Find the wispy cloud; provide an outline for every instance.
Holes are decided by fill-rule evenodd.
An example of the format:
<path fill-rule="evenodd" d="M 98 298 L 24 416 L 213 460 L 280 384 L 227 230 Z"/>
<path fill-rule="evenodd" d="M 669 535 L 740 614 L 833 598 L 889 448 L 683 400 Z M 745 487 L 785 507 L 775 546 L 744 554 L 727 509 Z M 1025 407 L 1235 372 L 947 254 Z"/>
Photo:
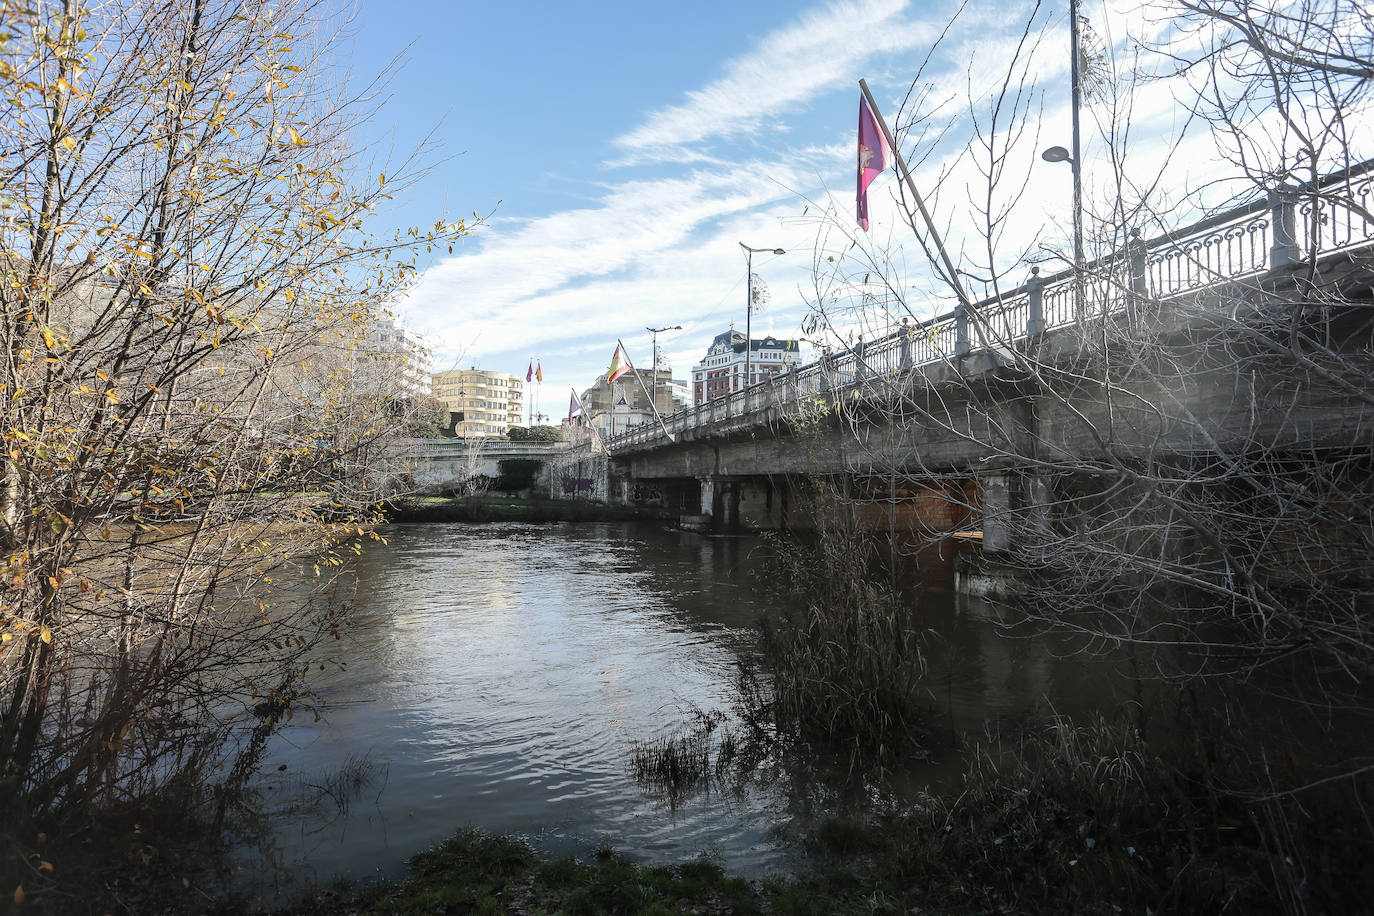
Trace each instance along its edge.
<path fill-rule="evenodd" d="M 645 324 L 681 323 L 685 331 L 660 339 L 682 376 L 700 355 L 699 348 L 743 310 L 743 264 L 737 240 L 797 249 L 797 254 L 764 266 L 775 294 L 771 313 L 760 319 L 764 329 L 793 334 L 802 312 L 799 288 L 809 274 L 813 227 L 783 224 L 801 208 L 796 193 L 811 193 L 847 170 L 851 150 L 838 138 L 798 130 L 794 147 L 781 142 L 794 132 L 792 118 L 821 96 L 853 85 L 868 60 L 929 44 L 930 27 L 908 17 L 906 0 L 840 0 L 806 13 L 765 36 L 745 54 L 720 65 L 720 77 L 686 94 L 684 102 L 651 112 L 637 127 L 606 142 L 615 155 L 603 193 L 591 195 L 586 206 L 522 220 L 501 218 L 488 226 L 473 246 L 429 269 L 402 306 L 407 318 L 435 342 L 441 369 L 458 357 L 509 371 L 528 354 L 558 354 L 544 365 L 551 391 L 565 383 L 582 388 L 602 369 L 604 342 L 639 332 Z M 765 128 L 771 139 L 766 151 L 747 141 Z"/>
<path fill-rule="evenodd" d="M 805 197 L 844 215 L 852 211 L 853 144 L 848 101 L 840 123 L 838 93 L 853 100 L 856 77 L 867 72 L 889 119 L 895 119 L 900 97 L 951 10 L 912 9 L 898 0 L 837 0 L 782 25 L 741 56 L 718 65 L 715 77 L 645 116 L 637 126 L 604 142 L 611 161 L 600 174 L 575 176 L 584 191 L 585 205 L 528 219 L 502 219 L 490 224 L 472 246 L 430 269 L 404 305 L 409 318 L 437 344 L 442 369 L 466 346 L 465 361 L 522 373 L 528 355 L 542 358 L 549 392 L 585 387 L 604 369 L 616 337 L 623 337 L 642 362 L 650 358 L 645 325 L 682 324 L 685 330 L 659 337 L 680 378 L 686 375 L 710 338 L 736 319 L 743 325 L 743 259 L 736 242 L 787 248 L 789 255 L 754 261 L 773 289 L 774 303 L 760 320 L 763 330 L 794 337 L 817 259 L 857 252 L 860 277 L 866 256 L 887 263 L 917 318 L 948 308 L 949 300 L 892 200 L 896 181 L 889 175 L 875 188 L 873 233 L 859 233 L 843 218 L 831 225 L 829 238 L 817 239 L 816 207 L 799 220 Z M 1068 137 L 1066 61 L 1059 20 L 1051 20 L 1031 73 L 1047 93 L 1036 102 L 1031 129 L 1006 165 L 1007 193 L 1016 213 L 999 231 L 998 268 L 1014 283 L 1028 270 L 1019 253 L 1065 250 L 1069 170 L 1039 161 L 1039 149 Z M 999 85 L 1029 6 L 1013 9 L 972 8 L 923 76 L 963 111 L 988 84 Z M 969 256 L 963 265 L 983 276 L 988 256 L 978 237 L 977 210 L 987 206 L 983 168 L 967 154 L 934 150 L 916 176 L 951 249 Z M 1145 182 L 1162 167 L 1178 131 L 1177 106 L 1162 83 L 1136 94 L 1134 159 Z M 1107 160 L 1088 142 L 1084 149 L 1088 208 L 1109 204 L 1117 190 L 1093 163 Z M 1118 38 L 1131 28 L 1151 31 L 1130 18 L 1129 0 L 1115 0 L 1102 30 Z M 1189 151 L 1173 161 L 1187 165 L 1206 161 L 1199 138 L 1191 138 Z M 946 137 L 957 150 L 968 135 Z"/>
<path fill-rule="evenodd" d="M 726 64 L 723 76 L 688 94 L 685 102 L 651 113 L 643 124 L 612 141 L 624 154 L 615 164 L 626 165 L 648 160 L 680 161 L 683 155 L 704 155 L 690 148 L 706 141 L 756 133 L 767 124 L 775 131 L 774 119 L 852 77 L 858 64 L 876 53 L 916 48 L 933 40 L 933 30 L 923 22 L 903 20 L 907 0 L 870 0 L 835 3 L 805 15 L 796 23 L 770 34 L 751 52 Z"/>

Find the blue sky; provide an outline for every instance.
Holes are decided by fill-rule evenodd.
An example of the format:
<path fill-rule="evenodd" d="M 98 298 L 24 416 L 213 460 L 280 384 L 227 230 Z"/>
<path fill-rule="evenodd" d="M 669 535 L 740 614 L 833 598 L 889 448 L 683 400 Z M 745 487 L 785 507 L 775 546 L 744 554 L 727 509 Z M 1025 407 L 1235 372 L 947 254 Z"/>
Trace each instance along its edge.
<path fill-rule="evenodd" d="M 744 319 L 744 260 L 736 242 L 789 249 L 788 256 L 756 256 L 755 269 L 770 287 L 771 301 L 755 321 L 756 332 L 798 336 L 816 229 L 800 214 L 827 185 L 851 198 L 858 77 L 866 76 L 880 96 L 905 91 L 904 70 L 922 54 L 948 10 L 939 5 L 892 2 L 794 3 L 453 3 L 424 0 L 362 0 L 350 43 L 355 80 L 384 68 L 396 53 L 405 58 L 368 133 L 408 150 L 433 129 L 444 161 L 382 216 L 384 223 L 431 223 L 440 216 L 495 212 L 484 228 L 432 265 L 398 311 L 434 345 L 436 369 L 460 364 L 523 373 L 531 356 L 543 363 L 542 410 L 556 417 L 565 412 L 569 387 L 585 388 L 605 369 L 618 336 L 639 366 L 652 359 L 646 325 L 684 325 L 659 338 L 677 377 L 685 377 L 715 334 Z"/>
<path fill-rule="evenodd" d="M 569 388 L 584 389 L 606 368 L 618 336 L 641 367 L 652 360 L 646 325 L 684 325 L 659 341 L 678 378 L 685 378 L 713 336 L 744 321 L 745 263 L 737 243 L 788 249 L 788 255 L 757 255 L 754 267 L 771 289 L 771 302 L 754 320 L 755 335 L 799 336 L 818 251 L 837 250 L 855 231 L 852 215 L 858 79 L 865 76 L 889 121 L 956 4 L 899 0 L 664 4 L 435 2 L 430 0 L 361 0 L 351 46 L 354 78 L 383 69 L 395 54 L 405 59 L 368 134 L 405 151 L 433 132 L 441 162 L 381 216 L 384 224 L 432 224 L 438 217 L 493 213 L 474 236 L 435 260 L 397 310 L 434 346 L 436 370 L 471 365 L 523 374 L 530 357 L 543 363 L 542 410 L 556 419 L 566 412 Z M 1067 28 L 1063 7 L 1041 7 L 1035 73 L 1041 84 L 1031 136 L 1016 161 L 1029 191 L 1013 227 L 1017 245 L 1065 245 L 1069 169 L 1038 162 L 1038 148 L 1067 142 Z M 997 82 L 1031 4 L 971 2 L 925 73 L 935 95 L 963 105 Z M 936 155 L 918 172 L 956 248 L 968 221 L 970 163 Z M 921 288 L 926 272 L 907 229 L 895 220 L 890 173 L 872 190 L 874 229 L 859 245 L 887 247 L 912 288 Z M 1180 126 L 1169 91 L 1156 87 L 1137 93 L 1133 131 L 1157 141 L 1138 145 L 1145 170 L 1158 168 Z M 1084 4 L 1109 45 L 1121 47 L 1127 13 Z M 932 294 L 917 317 L 943 310 L 949 302 Z M 817 219 L 829 203 L 839 216 L 831 224 Z M 1186 154 L 1178 162 L 1204 162 L 1206 154 Z"/>

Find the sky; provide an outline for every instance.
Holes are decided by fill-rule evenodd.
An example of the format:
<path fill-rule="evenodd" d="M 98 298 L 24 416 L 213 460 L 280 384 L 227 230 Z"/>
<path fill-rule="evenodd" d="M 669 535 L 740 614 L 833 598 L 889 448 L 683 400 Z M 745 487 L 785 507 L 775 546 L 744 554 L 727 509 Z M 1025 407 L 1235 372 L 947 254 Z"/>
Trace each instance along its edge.
<path fill-rule="evenodd" d="M 756 254 L 752 265 L 771 293 L 753 319 L 754 336 L 798 337 L 827 252 L 880 248 L 888 253 L 904 288 L 930 291 L 911 300 L 916 319 L 948 309 L 908 229 L 896 219 L 891 172 L 871 190 L 873 230 L 859 234 L 853 216 L 858 79 L 865 78 L 891 121 L 956 6 L 941 0 L 832 0 L 828 2 L 629 3 L 359 0 L 346 51 L 355 83 L 400 60 L 367 132 L 395 157 L 428 141 L 433 165 L 378 216 L 383 223 L 431 225 L 439 218 L 484 216 L 475 234 L 434 260 L 395 310 L 433 347 L 435 370 L 474 366 L 524 375 L 531 359 L 543 367 L 538 409 L 556 422 L 567 413 L 569 389 L 587 389 L 607 367 L 618 338 L 638 367 L 652 364 L 649 327 L 683 326 L 658 337 L 676 378 L 687 378 L 715 335 L 746 323 L 745 245 L 788 252 Z M 1039 161 L 1038 149 L 1068 142 L 1068 29 L 1064 9 L 1042 3 L 1031 38 L 1040 90 L 1030 97 L 1032 135 L 1010 161 L 1027 196 L 1019 201 L 1010 250 L 1064 251 L 1069 231 L 1070 168 Z M 922 73 L 932 99 L 958 106 L 1000 80 L 1033 5 L 971 0 Z M 1188 137 L 1170 89 L 1157 86 L 1139 90 L 1133 117 L 1143 165 L 1158 169 L 1172 148 L 1179 176 L 1209 160 L 1204 137 Z M 915 169 L 954 248 L 965 246 L 977 163 L 936 154 Z M 1083 3 L 1107 48 L 1122 49 L 1129 13 Z M 1104 118 L 1089 111 L 1085 133 Z"/>

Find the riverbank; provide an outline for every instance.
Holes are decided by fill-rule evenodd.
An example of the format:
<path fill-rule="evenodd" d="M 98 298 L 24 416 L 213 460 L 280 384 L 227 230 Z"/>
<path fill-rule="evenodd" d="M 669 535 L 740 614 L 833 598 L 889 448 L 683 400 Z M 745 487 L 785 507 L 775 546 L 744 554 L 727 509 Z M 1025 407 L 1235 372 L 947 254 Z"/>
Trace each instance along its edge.
<path fill-rule="evenodd" d="M 483 496 L 461 498 L 443 497 L 409 497 L 388 502 L 384 507 L 388 520 L 395 522 L 461 522 L 472 523 L 507 522 L 608 522 L 676 519 L 674 515 L 658 508 L 628 506 L 576 500 Z"/>
<path fill-rule="evenodd" d="M 1080 726 L 1058 720 L 1027 727 L 997 746 L 971 747 L 963 754 L 966 768 L 959 793 L 922 794 L 901 808 L 857 818 L 835 815 L 821 820 L 795 838 L 808 863 L 803 871 L 753 880 L 731 875 L 717 862 L 705 857 L 665 864 L 638 864 L 606 845 L 581 858 L 540 856 L 524 839 L 468 828 L 412 858 L 406 879 L 321 892 L 298 902 L 277 916 L 340 914 L 504 913 L 515 914 L 826 914 L 935 913 L 941 914 L 1183 912 L 1363 912 L 1372 891 L 1361 806 L 1342 791 L 1309 793 L 1300 806 L 1290 798 L 1258 799 L 1217 791 L 1236 764 L 1226 749 L 1204 742 L 1160 756 L 1129 724 Z"/>
<path fill-rule="evenodd" d="M 38 835 L 38 848 L 22 864 L 16 855 L 4 877 L 15 882 L 14 910 L 48 914 L 223 914 L 265 911 L 280 916 L 465 913 L 494 914 L 865 914 L 1120 913 L 1125 912 L 1362 913 L 1374 890 L 1374 874 L 1367 870 L 1369 785 L 1353 780 L 1310 785 L 1301 798 L 1234 792 L 1235 779 L 1247 771 L 1243 738 L 1210 717 L 1189 726 L 1195 740 L 1153 745 L 1128 718 L 1079 726 L 1059 718 L 1028 724 L 957 752 L 962 771 L 958 788 L 920 792 L 902 802 L 834 814 L 783 831 L 799 856 L 784 873 L 753 879 L 731 874 L 717 857 L 686 854 L 674 861 L 643 864 L 607 844 L 573 857 L 541 853 L 522 836 L 468 827 L 410 858 L 405 878 L 362 884 L 340 880 L 277 907 L 245 890 L 206 825 L 169 813 L 136 824 L 105 819 L 71 836 Z M 708 799 L 699 791 L 679 804 L 679 812 Z"/>

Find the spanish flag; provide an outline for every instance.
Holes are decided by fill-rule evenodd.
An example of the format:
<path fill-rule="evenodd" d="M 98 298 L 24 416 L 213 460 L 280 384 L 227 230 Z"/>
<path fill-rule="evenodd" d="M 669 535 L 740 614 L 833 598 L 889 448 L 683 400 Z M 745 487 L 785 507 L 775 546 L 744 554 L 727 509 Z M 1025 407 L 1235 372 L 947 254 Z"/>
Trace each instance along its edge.
<path fill-rule="evenodd" d="M 618 343 L 613 355 L 611 363 L 607 375 L 607 379 L 608 383 L 613 383 L 629 371 L 628 359 L 624 354 L 621 345 Z"/>

